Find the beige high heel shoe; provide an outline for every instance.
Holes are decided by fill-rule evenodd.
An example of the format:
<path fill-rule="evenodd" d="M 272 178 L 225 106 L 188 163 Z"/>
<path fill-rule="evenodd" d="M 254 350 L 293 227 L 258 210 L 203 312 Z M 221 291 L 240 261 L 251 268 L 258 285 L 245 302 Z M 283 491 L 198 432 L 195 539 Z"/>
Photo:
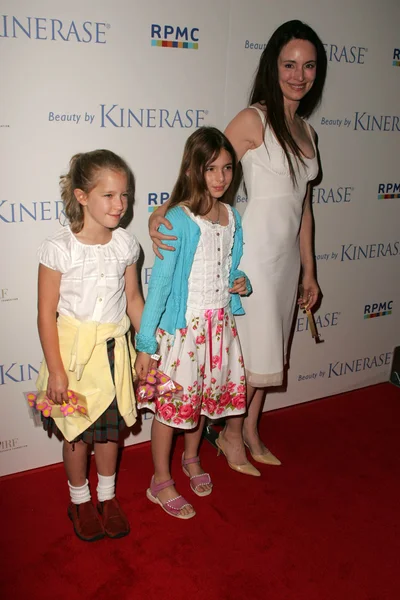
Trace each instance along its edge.
<path fill-rule="evenodd" d="M 256 455 L 251 452 L 249 445 L 245 442 L 244 441 L 244 445 L 248 448 L 253 459 L 257 462 L 264 464 L 275 466 L 279 466 L 282 464 L 280 460 L 267 448 L 265 447 L 266 452 L 260 455 Z"/>
<path fill-rule="evenodd" d="M 216 440 L 216 444 L 218 448 L 217 456 L 219 456 L 221 452 L 225 457 L 229 466 L 231 469 L 240 473 L 257 477 L 261 475 L 260 471 L 254 467 L 251 463 L 247 461 L 246 463 L 238 465 L 230 462 L 228 460 L 223 446 L 224 442 L 222 441 L 221 432 Z"/>

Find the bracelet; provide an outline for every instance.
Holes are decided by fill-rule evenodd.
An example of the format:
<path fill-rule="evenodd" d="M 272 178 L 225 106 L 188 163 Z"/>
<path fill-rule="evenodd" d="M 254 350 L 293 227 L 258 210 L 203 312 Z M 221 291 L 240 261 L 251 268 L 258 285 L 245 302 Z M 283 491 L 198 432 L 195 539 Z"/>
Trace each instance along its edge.
<path fill-rule="evenodd" d="M 158 354 L 155 353 L 151 355 L 151 359 L 152 359 L 158 362 L 160 359 L 161 358 L 159 354 Z"/>

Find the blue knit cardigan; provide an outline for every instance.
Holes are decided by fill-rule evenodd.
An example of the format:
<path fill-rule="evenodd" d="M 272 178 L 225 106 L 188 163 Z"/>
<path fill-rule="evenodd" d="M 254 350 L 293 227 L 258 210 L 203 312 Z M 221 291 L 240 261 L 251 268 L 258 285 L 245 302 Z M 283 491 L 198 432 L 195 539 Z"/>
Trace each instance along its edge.
<path fill-rule="evenodd" d="M 136 350 L 152 354 L 157 351 L 156 331 L 158 327 L 175 336 L 176 330 L 187 326 L 185 317 L 188 297 L 188 281 L 200 236 L 200 228 L 187 214 L 182 207 L 177 206 L 168 211 L 168 219 L 173 227 L 173 234 L 177 236 L 177 240 L 168 240 L 168 245 L 175 247 L 174 251 L 162 251 L 163 261 L 156 256 L 151 275 L 147 298 L 141 320 L 140 332 L 136 336 Z M 234 243 L 232 249 L 232 264 L 228 285 L 232 287 L 235 280 L 240 277 L 246 277 L 246 285 L 248 295 L 252 290 L 248 278 L 238 268 L 243 251 L 243 238 L 240 214 L 233 208 L 235 223 Z M 243 315 L 244 311 L 239 294 L 232 294 L 230 302 L 231 311 L 235 315 Z M 159 229 L 161 233 L 172 234 L 162 225 Z"/>

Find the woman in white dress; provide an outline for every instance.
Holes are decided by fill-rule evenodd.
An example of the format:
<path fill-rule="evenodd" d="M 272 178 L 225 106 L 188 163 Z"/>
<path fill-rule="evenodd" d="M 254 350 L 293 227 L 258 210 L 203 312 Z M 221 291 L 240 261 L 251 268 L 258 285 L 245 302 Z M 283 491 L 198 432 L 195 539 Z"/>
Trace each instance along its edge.
<path fill-rule="evenodd" d="M 225 438 L 225 453 L 230 462 L 240 464 L 245 461 L 243 441 L 256 461 L 267 464 L 279 465 L 280 461 L 265 447 L 258 434 L 258 419 L 264 403 L 266 387 L 282 385 L 284 369 L 287 360 L 288 342 L 295 309 L 300 272 L 303 294 L 298 303 L 311 309 L 318 299 L 319 289 L 316 279 L 313 249 L 313 222 L 311 208 L 311 195 L 309 182 L 318 175 L 318 163 L 314 132 L 304 119 L 310 116 L 320 103 L 326 76 L 327 64 L 326 54 L 321 40 L 308 25 L 296 20 L 285 23 L 274 32 L 262 54 L 252 90 L 249 107 L 241 111 L 227 127 L 226 134 L 232 143 L 242 164 L 248 202 L 243 220 L 244 252 L 241 264 L 252 282 L 253 292 L 244 302 L 245 315 L 237 319 L 246 370 L 248 413 L 243 425 L 243 440 Z M 163 240 L 168 239 L 156 231 L 159 225 L 167 222 L 163 218 L 166 209 L 160 208 L 155 212 L 150 225 L 150 232 L 156 246 L 164 248 Z"/>

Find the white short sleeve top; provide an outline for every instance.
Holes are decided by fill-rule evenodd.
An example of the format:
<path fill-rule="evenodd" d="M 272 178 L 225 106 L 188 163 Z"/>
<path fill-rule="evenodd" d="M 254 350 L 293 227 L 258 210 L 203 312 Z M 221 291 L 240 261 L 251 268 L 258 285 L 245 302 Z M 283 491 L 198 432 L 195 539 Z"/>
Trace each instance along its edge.
<path fill-rule="evenodd" d="M 229 283 L 229 277 L 232 261 L 232 250 L 234 238 L 235 224 L 234 216 L 230 206 L 225 205 L 228 211 L 229 217 L 228 225 L 224 226 L 214 224 L 207 220 L 194 215 L 187 209 L 187 213 L 199 226 L 201 234 L 194 258 L 188 284 L 188 300 L 187 307 L 193 309 L 212 309 L 225 308 L 230 302 Z"/>
<path fill-rule="evenodd" d="M 60 296 L 57 310 L 59 314 L 73 317 L 82 321 L 95 321 L 101 323 L 118 323 L 126 312 L 125 280 L 124 276 L 126 268 L 137 261 L 140 253 L 140 247 L 136 238 L 124 230 L 119 228 L 112 232 L 112 239 L 105 245 L 90 245 L 81 243 L 74 235 L 69 227 L 64 227 L 53 236 L 45 240 L 41 245 L 38 251 L 39 262 L 45 266 L 61 273 Z"/>

